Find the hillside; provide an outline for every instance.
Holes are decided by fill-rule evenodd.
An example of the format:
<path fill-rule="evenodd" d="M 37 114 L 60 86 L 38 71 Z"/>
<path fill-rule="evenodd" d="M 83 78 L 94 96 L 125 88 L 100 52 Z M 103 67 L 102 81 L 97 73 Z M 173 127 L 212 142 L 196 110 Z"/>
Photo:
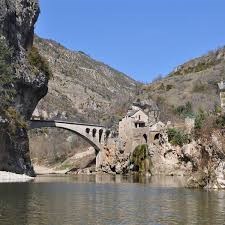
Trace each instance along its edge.
<path fill-rule="evenodd" d="M 170 120 L 174 121 L 178 120 L 176 112 L 177 108 L 183 106 L 189 102 L 190 102 L 192 106 L 192 110 L 195 112 L 202 110 L 209 112 L 213 111 L 218 110 L 220 103 L 217 83 L 225 78 L 225 47 L 214 51 L 212 51 L 205 55 L 195 59 L 189 61 L 179 66 L 166 77 L 151 84 L 144 85 L 142 89 L 142 93 L 138 98 L 146 98 L 150 97 L 156 101 L 159 105 L 161 109 L 161 119 L 165 121 L 169 119 Z"/>
<path fill-rule="evenodd" d="M 93 59 L 89 56 L 82 52 L 69 50 L 52 40 L 45 40 L 35 36 L 35 45 L 41 54 L 48 60 L 53 73 L 53 77 L 49 82 L 49 91 L 47 95 L 38 105 L 34 113 L 35 116 L 45 118 L 62 119 L 103 124 L 116 130 L 119 120 L 126 112 L 129 106 L 133 100 L 138 98 L 142 100 L 150 98 L 154 100 L 159 105 L 161 112 L 160 119 L 165 122 L 169 120 L 173 122 L 183 122 L 185 112 L 194 114 L 201 110 L 212 112 L 219 110 L 220 101 L 217 84 L 225 75 L 225 48 L 218 49 L 198 58 L 189 61 L 179 66 L 166 77 L 153 83 L 147 85 L 143 85 L 133 80 L 124 74 L 104 64 Z M 50 163 L 61 162 L 78 152 L 85 151 L 88 146 L 86 142 L 69 132 L 55 129 L 45 129 L 30 133 L 31 154 L 34 161 Z"/>
<path fill-rule="evenodd" d="M 69 50 L 54 41 L 42 39 L 36 36 L 34 42 L 34 44 L 39 51 L 41 55 L 47 59 L 54 76 L 49 80 L 49 90 L 47 96 L 40 101 L 33 115 L 37 117 L 52 119 L 62 119 L 71 120 L 79 122 L 86 122 L 101 124 L 111 127 L 116 124 L 126 111 L 128 106 L 134 99 L 140 84 L 124 74 L 104 64 L 93 59 L 89 56 L 82 52 Z M 72 155 L 75 152 L 82 151 L 82 146 L 87 147 L 86 143 L 69 132 L 53 129 L 45 129 L 38 133 L 31 133 L 31 151 L 34 158 L 45 158 L 46 154 L 48 159 L 52 161 L 57 159 L 61 160 L 67 157 L 68 153 Z"/>
<path fill-rule="evenodd" d="M 66 112 L 66 117 L 72 118 L 86 122 L 105 123 L 111 114 L 119 114 L 118 109 L 120 109 L 119 105 L 127 102 L 134 97 L 138 83 L 122 73 L 104 64 L 93 59 L 84 53 L 71 51 L 65 48 L 61 45 L 51 40 L 46 40 L 36 37 L 34 43 L 41 55 L 47 59 L 53 72 L 53 77 L 49 84 L 49 91 L 47 95 L 38 106 L 38 109 L 46 111 L 45 115 L 49 118 L 55 118 L 64 117 Z"/>

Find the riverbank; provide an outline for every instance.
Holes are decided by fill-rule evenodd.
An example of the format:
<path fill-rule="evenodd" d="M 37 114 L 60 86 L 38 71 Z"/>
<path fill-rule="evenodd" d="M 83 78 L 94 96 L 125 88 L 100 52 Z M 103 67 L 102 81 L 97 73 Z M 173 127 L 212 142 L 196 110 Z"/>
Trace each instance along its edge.
<path fill-rule="evenodd" d="M 34 180 L 34 178 L 23 174 L 24 175 L 12 173 L 10 172 L 0 171 L 0 183 L 6 183 L 27 182 Z"/>
<path fill-rule="evenodd" d="M 33 165 L 34 169 L 34 170 L 37 175 L 41 175 L 54 174 L 64 174 L 69 170 L 65 169 L 67 170 L 59 170 L 54 167 L 50 168 L 50 167 L 43 166 L 35 164 Z"/>
<path fill-rule="evenodd" d="M 4 171 L 0 171 L 0 183 L 12 183 L 27 182 L 32 181 L 36 178 L 28 176 L 24 174 L 18 174 Z M 44 166 L 34 165 L 34 170 L 37 175 L 41 175 L 56 174 L 64 174 L 68 171 L 66 170 L 58 170 L 54 168 L 49 168 Z"/>

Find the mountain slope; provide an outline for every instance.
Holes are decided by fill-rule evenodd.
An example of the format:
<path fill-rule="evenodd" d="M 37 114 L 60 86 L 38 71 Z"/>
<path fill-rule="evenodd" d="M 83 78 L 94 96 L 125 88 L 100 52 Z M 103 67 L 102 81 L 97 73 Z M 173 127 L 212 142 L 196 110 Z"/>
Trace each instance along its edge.
<path fill-rule="evenodd" d="M 34 43 L 40 54 L 48 60 L 51 69 L 53 73 L 53 77 L 49 82 L 49 90 L 47 96 L 40 101 L 34 113 L 34 117 L 42 117 L 48 119 L 62 119 L 71 120 L 79 122 L 103 124 L 109 127 L 116 125 L 127 109 L 129 105 L 134 99 L 139 88 L 140 84 L 124 74 L 104 64 L 93 59 L 82 52 L 71 51 L 54 41 L 42 39 L 36 36 Z M 80 151 L 88 146 L 85 142 L 69 132 L 54 129 L 50 129 L 37 133 L 31 133 L 31 150 L 33 157 L 39 159 L 47 154 L 47 158 L 51 161 L 64 159 L 70 154 Z"/>
<path fill-rule="evenodd" d="M 165 121 L 169 119 L 170 120 L 176 120 L 178 116 L 173 113 L 178 107 L 184 105 L 189 102 L 192 104 L 193 111 L 196 112 L 201 109 L 208 112 L 216 110 L 220 104 L 218 89 L 217 83 L 225 78 L 225 47 L 214 51 L 212 51 L 207 54 L 195 59 L 189 61 L 179 66 L 166 77 L 161 80 L 155 82 L 151 84 L 143 86 L 141 96 L 138 98 L 146 98 L 151 97 L 159 104 L 162 111 L 161 114 L 161 119 Z"/>
<path fill-rule="evenodd" d="M 135 93 L 139 84 L 124 74 L 100 62 L 94 60 L 82 52 L 77 52 L 71 51 L 51 40 L 46 40 L 36 37 L 35 40 L 35 44 L 42 56 L 43 56 L 49 61 L 53 74 L 53 78 L 49 84 L 49 92 L 45 99 L 44 98 L 37 108 L 47 111 L 48 118 L 61 116 L 60 113 L 65 112 L 69 118 L 73 118 L 87 122 L 103 122 L 108 119 L 108 114 L 116 113 L 118 104 L 122 104 L 127 102 L 135 96 Z"/>

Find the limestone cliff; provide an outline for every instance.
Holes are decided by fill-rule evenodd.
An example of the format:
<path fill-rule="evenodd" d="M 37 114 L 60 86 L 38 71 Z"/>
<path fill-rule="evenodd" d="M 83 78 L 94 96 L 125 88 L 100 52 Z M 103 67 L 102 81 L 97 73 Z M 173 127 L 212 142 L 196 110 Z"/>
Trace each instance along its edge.
<path fill-rule="evenodd" d="M 32 47 L 33 41 L 34 25 L 38 17 L 40 11 L 38 1 L 36 0 L 2 0 L 0 3 L 0 37 L 11 51 L 11 57 L 9 62 L 12 69 L 8 76 L 12 77 L 7 84 L 1 85 L 0 89 L 4 91 L 8 87 L 13 94 L 10 97 L 10 101 L 0 110 L 1 114 L 0 135 L 0 170 L 4 170 L 19 173 L 25 173 L 29 175 L 35 175 L 31 164 L 29 152 L 29 146 L 27 133 L 26 122 L 31 117 L 32 113 L 40 99 L 47 93 L 48 78 L 44 69 L 34 64 L 28 57 L 33 48 Z M 5 98 L 8 96 L 1 95 L 1 101 Z M 2 73 L 0 73 L 1 79 L 6 75 Z M 39 57 L 38 52 L 35 56 Z"/>

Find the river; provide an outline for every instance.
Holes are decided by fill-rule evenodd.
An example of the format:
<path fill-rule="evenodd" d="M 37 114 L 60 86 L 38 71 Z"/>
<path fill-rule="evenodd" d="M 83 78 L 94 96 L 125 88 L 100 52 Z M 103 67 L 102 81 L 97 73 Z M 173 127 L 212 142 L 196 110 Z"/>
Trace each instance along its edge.
<path fill-rule="evenodd" d="M 0 184 L 0 225 L 7 225 L 87 225 L 144 225 L 150 224 L 163 225 L 186 224 L 190 225 L 194 224 L 199 225 L 225 225 L 225 191 L 211 191 L 187 189 L 183 187 L 184 181 L 178 177 L 149 177 L 145 178 L 141 177 L 101 176 L 96 176 L 38 176 L 34 182 L 26 183 L 22 183 Z"/>

